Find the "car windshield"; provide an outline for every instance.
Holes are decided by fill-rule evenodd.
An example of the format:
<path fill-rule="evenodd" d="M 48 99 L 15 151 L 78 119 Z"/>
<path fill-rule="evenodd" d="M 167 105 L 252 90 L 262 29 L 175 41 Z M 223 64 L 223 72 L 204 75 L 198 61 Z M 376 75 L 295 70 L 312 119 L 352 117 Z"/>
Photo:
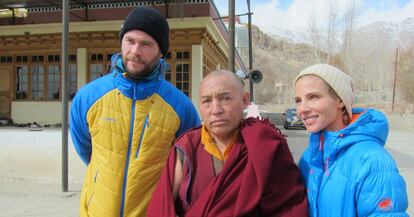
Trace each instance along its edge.
<path fill-rule="evenodd" d="M 288 109 L 286 113 L 289 115 L 296 115 L 296 109 Z"/>

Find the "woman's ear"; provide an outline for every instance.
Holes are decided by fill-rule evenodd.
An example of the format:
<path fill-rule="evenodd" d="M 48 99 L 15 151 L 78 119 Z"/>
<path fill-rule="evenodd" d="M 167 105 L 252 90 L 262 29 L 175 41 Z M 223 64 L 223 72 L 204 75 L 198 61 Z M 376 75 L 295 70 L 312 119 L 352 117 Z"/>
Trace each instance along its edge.
<path fill-rule="evenodd" d="M 343 107 L 342 116 L 343 123 L 346 125 L 350 125 L 348 124 L 353 120 L 350 120 L 348 113 L 345 107 Z"/>
<path fill-rule="evenodd" d="M 345 109 L 345 105 L 341 99 L 339 98 L 336 99 L 337 103 L 337 107 L 343 109 Z"/>
<path fill-rule="evenodd" d="M 342 118 L 344 124 L 347 125 L 349 124 L 351 120 L 349 120 L 349 118 L 345 105 L 342 100 L 338 98 L 337 101 L 338 106 L 336 107 L 341 110 Z"/>

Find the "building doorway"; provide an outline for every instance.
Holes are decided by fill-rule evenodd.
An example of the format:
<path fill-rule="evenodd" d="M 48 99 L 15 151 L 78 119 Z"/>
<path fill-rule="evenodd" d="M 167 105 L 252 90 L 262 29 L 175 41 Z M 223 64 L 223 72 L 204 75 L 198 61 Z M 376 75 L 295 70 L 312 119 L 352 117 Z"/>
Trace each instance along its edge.
<path fill-rule="evenodd" d="M 11 117 L 11 110 L 12 94 L 11 96 L 12 90 L 12 76 L 13 68 L 9 66 L 0 66 L 0 115 L 0 119 L 10 119 Z"/>

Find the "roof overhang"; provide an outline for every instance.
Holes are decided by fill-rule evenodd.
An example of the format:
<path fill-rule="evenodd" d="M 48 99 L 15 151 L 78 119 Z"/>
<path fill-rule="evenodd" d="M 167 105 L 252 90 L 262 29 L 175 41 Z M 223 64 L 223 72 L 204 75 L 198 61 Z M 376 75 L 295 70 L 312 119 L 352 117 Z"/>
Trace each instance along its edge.
<path fill-rule="evenodd" d="M 0 0 L 0 9 L 11 9 L 24 8 L 28 9 L 41 8 L 62 8 L 62 0 Z M 151 4 L 160 4 L 160 2 L 165 3 L 163 4 L 167 4 L 172 0 L 164 0 L 160 1 L 150 0 L 121 0 L 123 1 L 117 0 L 68 0 L 70 7 L 88 6 L 101 4 L 116 3 L 137 3 L 139 2 Z"/>

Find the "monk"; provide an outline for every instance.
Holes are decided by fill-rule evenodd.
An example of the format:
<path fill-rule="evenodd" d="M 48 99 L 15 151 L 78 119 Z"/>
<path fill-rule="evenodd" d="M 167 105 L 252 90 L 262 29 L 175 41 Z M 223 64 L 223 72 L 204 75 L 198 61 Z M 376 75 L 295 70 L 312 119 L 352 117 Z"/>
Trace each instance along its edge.
<path fill-rule="evenodd" d="M 242 83 L 232 72 L 224 70 L 210 72 L 203 80 L 200 86 L 200 111 L 203 122 L 201 126 L 188 131 L 179 138 L 170 154 L 162 175 L 153 194 L 147 213 L 148 217 L 158 217 L 193 216 L 197 217 L 261 216 L 308 216 L 306 192 L 298 168 L 295 164 L 286 140 L 281 134 L 279 130 L 266 119 L 252 118 L 243 119 L 243 110 L 249 105 L 249 94 L 244 92 Z"/>

